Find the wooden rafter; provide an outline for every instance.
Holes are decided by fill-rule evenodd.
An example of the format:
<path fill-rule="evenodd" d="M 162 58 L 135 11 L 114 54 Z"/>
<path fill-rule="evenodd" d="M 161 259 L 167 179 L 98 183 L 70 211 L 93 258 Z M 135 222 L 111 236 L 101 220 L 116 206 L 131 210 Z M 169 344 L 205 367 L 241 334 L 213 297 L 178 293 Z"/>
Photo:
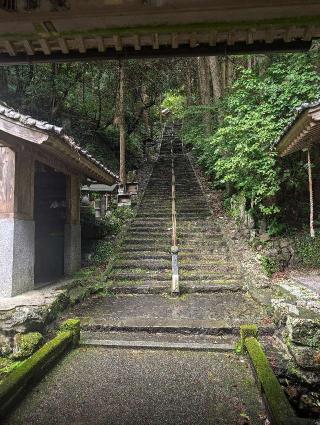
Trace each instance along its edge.
<path fill-rule="evenodd" d="M 32 56 L 35 54 L 34 48 L 33 47 L 30 41 L 28 40 L 23 40 L 23 45 L 25 50 L 27 54 L 27 55 Z"/>
<path fill-rule="evenodd" d="M 159 48 L 159 35 L 158 33 L 154 33 L 152 39 L 153 37 L 153 49 L 158 50 Z"/>
<path fill-rule="evenodd" d="M 104 40 L 102 36 L 100 36 L 96 38 L 98 51 L 101 52 L 105 52 L 106 48 L 104 44 Z"/>
<path fill-rule="evenodd" d="M 12 56 L 16 56 L 16 51 L 14 46 L 12 42 L 8 40 L 7 39 L 4 43 L 5 48 L 9 55 Z"/>
<path fill-rule="evenodd" d="M 40 40 L 39 38 L 39 43 L 41 47 L 41 48 L 45 55 L 49 55 L 51 54 L 51 50 L 49 45 L 46 39 L 41 38 Z"/>
<path fill-rule="evenodd" d="M 121 51 L 123 48 L 122 40 L 120 36 L 118 35 L 114 35 L 113 38 L 113 40 L 116 51 Z"/>
<path fill-rule="evenodd" d="M 63 54 L 68 54 L 69 52 L 69 48 L 65 39 L 60 37 L 58 39 L 58 43 L 61 50 Z"/>

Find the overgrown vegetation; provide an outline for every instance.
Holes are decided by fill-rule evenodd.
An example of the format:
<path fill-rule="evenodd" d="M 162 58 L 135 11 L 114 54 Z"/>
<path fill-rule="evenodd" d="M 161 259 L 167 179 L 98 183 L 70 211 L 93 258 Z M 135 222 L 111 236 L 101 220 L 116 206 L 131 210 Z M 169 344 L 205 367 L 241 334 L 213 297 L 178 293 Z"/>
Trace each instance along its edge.
<path fill-rule="evenodd" d="M 291 194 L 300 190 L 303 198 L 307 181 L 304 162 L 301 154 L 287 160 L 279 161 L 272 147 L 294 113 L 295 109 L 303 103 L 320 98 L 320 76 L 319 72 L 320 56 L 318 52 L 307 54 L 293 54 L 272 56 L 249 68 L 239 64 L 235 72 L 237 76 L 224 97 L 217 99 L 204 109 L 203 105 L 197 105 L 197 99 L 181 112 L 181 94 L 174 96 L 170 93 L 164 105 L 176 102 L 172 109 L 173 113 L 183 121 L 183 140 L 192 147 L 199 162 L 220 187 L 225 187 L 229 198 L 240 195 L 245 198 L 246 209 L 252 213 L 256 220 L 266 217 L 269 225 L 269 233 L 273 235 L 282 232 L 284 227 L 278 222 L 284 220 L 290 209 L 298 207 L 289 198 Z M 211 117 L 209 132 L 204 119 L 204 114 L 209 110 Z M 286 197 L 281 196 L 286 192 Z"/>
<path fill-rule="evenodd" d="M 115 238 L 119 233 L 123 225 L 132 219 L 134 213 L 132 207 L 118 207 L 116 203 L 114 202 L 104 218 L 96 219 L 94 211 L 91 207 L 82 208 L 81 215 L 81 221 L 83 244 L 85 248 L 91 252 L 87 265 L 90 266 L 102 264 L 106 264 L 111 257 L 114 251 L 114 246 Z"/>

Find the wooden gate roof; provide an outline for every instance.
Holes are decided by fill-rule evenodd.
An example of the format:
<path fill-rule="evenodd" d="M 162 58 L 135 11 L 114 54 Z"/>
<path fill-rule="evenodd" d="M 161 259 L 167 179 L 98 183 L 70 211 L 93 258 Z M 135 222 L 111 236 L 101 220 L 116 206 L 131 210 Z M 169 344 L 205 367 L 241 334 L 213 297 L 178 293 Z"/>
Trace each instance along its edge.
<path fill-rule="evenodd" d="M 8 107 L 0 103 L 0 144 L 8 145 L 25 143 L 26 148 L 31 143 L 36 145 L 51 157 L 63 163 L 72 170 L 78 173 L 86 176 L 103 183 L 111 185 L 118 181 L 118 176 L 106 167 L 78 145 L 72 137 L 67 135 L 62 128 L 30 117 Z"/>
<path fill-rule="evenodd" d="M 74 60 L 106 58 L 151 57 L 177 55 L 194 55 L 293 50 L 308 49 L 313 38 L 320 37 L 320 0 L 129 0 L 9 0 L 0 2 L 0 64 Z"/>
<path fill-rule="evenodd" d="M 275 144 L 277 151 L 281 157 L 285 156 L 302 149 L 309 149 L 313 144 L 320 143 L 320 100 L 312 103 L 306 103 L 297 109 L 296 113 L 292 121 L 288 125 L 278 140 Z"/>

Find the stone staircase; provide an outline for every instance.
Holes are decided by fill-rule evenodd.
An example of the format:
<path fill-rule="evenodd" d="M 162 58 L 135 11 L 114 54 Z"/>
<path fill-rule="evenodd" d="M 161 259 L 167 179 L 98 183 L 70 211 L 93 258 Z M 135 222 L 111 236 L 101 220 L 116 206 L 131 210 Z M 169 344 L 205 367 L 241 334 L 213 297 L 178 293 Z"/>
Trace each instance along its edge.
<path fill-rule="evenodd" d="M 171 239 L 171 135 L 168 131 L 164 136 L 158 160 L 150 179 L 137 215 L 123 241 L 122 247 L 118 253 L 110 278 L 111 287 L 114 292 L 129 292 L 128 286 L 134 292 L 154 291 L 164 291 L 170 286 L 171 278 L 171 256 L 170 251 Z"/>
<path fill-rule="evenodd" d="M 86 344 L 100 342 L 103 346 L 120 344 L 129 345 L 127 340 L 130 336 L 142 346 L 149 343 L 152 334 L 152 345 L 164 340 L 167 344 L 186 335 L 193 335 L 185 344 L 202 343 L 208 348 L 208 335 L 213 349 L 221 343 L 221 337 L 228 339 L 228 348 L 233 349 L 241 324 L 258 324 L 261 332 L 269 334 L 273 329 L 263 308 L 255 302 L 243 287 L 241 275 L 229 253 L 221 231 L 217 226 L 187 155 L 183 151 L 182 143 L 177 136 L 178 128 L 168 127 L 165 132 L 158 161 L 155 166 L 137 215 L 125 236 L 107 280 L 107 288 L 117 296 L 88 300 L 73 309 L 72 314 L 82 318 L 83 335 Z M 181 292 L 182 297 L 170 297 L 172 272 L 171 255 L 171 166 L 172 162 L 171 143 L 173 147 L 176 179 L 178 243 L 179 249 L 179 269 Z"/>
<path fill-rule="evenodd" d="M 113 266 L 113 270 L 110 276 L 111 289 L 115 292 L 154 293 L 169 291 L 171 283 L 171 257 L 170 253 L 171 243 L 171 163 L 172 159 L 171 148 L 172 142 L 174 155 L 174 165 L 176 177 L 177 212 L 177 223 L 181 288 L 183 292 L 242 291 L 241 277 L 236 267 L 229 256 L 221 232 L 216 226 L 188 157 L 184 154 L 181 141 L 177 136 L 175 127 L 168 127 L 164 134 L 159 159 L 155 166 L 138 213 L 125 238 Z"/>

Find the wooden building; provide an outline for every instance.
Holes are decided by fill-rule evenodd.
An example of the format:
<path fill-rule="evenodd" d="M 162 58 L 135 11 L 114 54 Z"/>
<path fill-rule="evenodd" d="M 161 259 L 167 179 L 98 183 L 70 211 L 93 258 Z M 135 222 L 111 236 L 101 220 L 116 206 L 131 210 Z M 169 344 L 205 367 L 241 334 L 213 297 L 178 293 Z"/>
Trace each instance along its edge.
<path fill-rule="evenodd" d="M 0 297 L 10 297 L 25 292 L 45 283 L 55 280 L 65 274 L 71 274 L 80 268 L 81 260 L 80 195 L 80 181 L 85 177 L 104 184 L 113 185 L 118 181 L 118 177 L 78 146 L 72 138 L 63 133 L 63 129 L 21 114 L 0 104 Z"/>
<path fill-rule="evenodd" d="M 28 63 L 32 62 L 122 58 L 188 55 L 219 55 L 249 52 L 253 53 L 270 51 L 299 50 L 309 49 L 311 40 L 320 36 L 320 5 L 319 0 L 114 0 L 9 0 L 0 2 L 0 63 Z"/>
<path fill-rule="evenodd" d="M 282 157 L 289 155 L 297 151 L 302 150 L 306 152 L 306 158 L 308 165 L 309 193 L 310 199 L 310 236 L 314 237 L 315 235 L 313 223 L 314 219 L 313 185 L 312 172 L 312 162 L 311 149 L 313 145 L 320 144 L 320 101 L 304 104 L 298 109 L 294 118 L 288 125 L 279 139 L 275 144 L 278 154 Z"/>

